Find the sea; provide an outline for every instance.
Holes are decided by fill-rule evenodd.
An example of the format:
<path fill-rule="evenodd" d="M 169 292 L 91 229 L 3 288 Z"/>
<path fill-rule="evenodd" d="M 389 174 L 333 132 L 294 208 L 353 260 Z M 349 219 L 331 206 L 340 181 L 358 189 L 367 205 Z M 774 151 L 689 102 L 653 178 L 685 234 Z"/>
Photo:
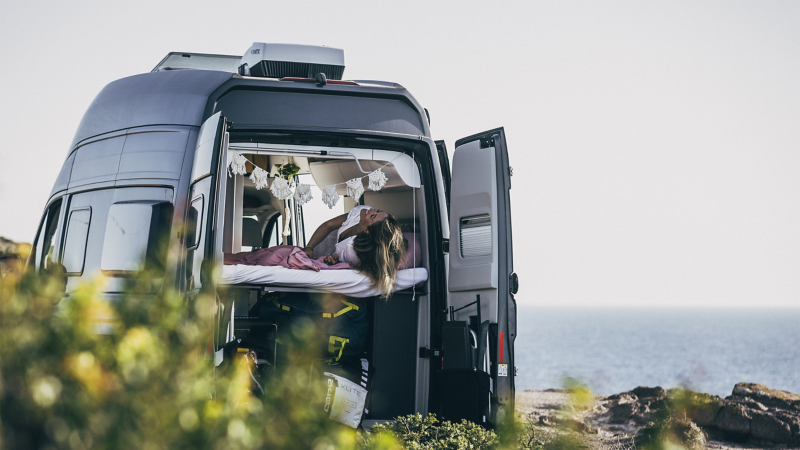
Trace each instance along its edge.
<path fill-rule="evenodd" d="M 514 345 L 517 370 L 516 391 L 558 388 L 581 384 L 598 394 L 606 395 L 628 391 L 638 386 L 681 387 L 722 396 L 730 395 L 735 384 L 741 382 L 761 383 L 772 388 L 800 393 L 800 309 L 649 309 L 613 308 L 547 308 L 518 304 L 518 335 Z"/>

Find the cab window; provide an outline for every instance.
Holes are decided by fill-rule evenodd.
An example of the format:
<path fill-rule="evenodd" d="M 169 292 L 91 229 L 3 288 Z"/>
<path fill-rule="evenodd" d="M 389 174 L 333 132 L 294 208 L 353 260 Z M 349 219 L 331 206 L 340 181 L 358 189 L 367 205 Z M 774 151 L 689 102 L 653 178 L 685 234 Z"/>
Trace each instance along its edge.
<path fill-rule="evenodd" d="M 42 271 L 52 268 L 54 260 L 55 241 L 62 200 L 58 199 L 48 209 L 42 221 L 32 254 L 35 270 Z"/>

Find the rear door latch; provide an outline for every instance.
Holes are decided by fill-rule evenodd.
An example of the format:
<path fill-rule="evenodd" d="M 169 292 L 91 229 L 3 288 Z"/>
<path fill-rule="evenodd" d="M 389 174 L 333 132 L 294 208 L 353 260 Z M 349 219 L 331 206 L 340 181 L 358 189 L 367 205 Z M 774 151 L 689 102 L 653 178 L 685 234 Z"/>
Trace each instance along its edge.
<path fill-rule="evenodd" d="M 419 350 L 419 358 L 423 358 L 442 357 L 443 355 L 443 350 L 430 349 L 426 347 L 420 347 Z"/>

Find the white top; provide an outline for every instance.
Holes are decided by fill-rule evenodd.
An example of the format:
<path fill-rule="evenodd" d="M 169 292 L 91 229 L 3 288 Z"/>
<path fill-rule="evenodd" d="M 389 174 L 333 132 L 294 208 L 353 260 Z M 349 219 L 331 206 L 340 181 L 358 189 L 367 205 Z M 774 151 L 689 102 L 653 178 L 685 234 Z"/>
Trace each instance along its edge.
<path fill-rule="evenodd" d="M 350 263 L 352 266 L 361 263 L 353 248 L 353 243 L 356 237 L 355 235 L 349 237 L 339 242 L 339 236 L 346 230 L 359 224 L 360 220 L 360 212 L 363 210 L 368 210 L 372 207 L 365 205 L 360 205 L 353 208 L 349 213 L 345 221 L 339 229 L 337 233 L 337 242 L 335 247 L 335 251 L 338 256 L 340 261 Z"/>

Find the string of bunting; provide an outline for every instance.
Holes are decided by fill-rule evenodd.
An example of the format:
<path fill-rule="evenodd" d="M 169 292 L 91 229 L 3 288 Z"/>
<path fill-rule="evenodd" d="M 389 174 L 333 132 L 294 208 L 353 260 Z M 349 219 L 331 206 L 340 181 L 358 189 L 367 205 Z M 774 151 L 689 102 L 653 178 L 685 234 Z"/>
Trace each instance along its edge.
<path fill-rule="evenodd" d="M 313 199 L 310 185 L 297 183 L 293 192 L 289 181 L 280 177 L 274 177 L 270 187 L 269 182 L 269 172 L 259 167 L 239 152 L 230 150 L 229 176 L 238 175 L 246 175 L 245 163 L 250 162 L 254 167 L 249 178 L 253 181 L 256 189 L 260 190 L 268 187 L 272 194 L 279 200 L 284 200 L 292 196 L 299 205 L 303 205 Z M 370 190 L 377 191 L 384 187 L 388 180 L 382 169 L 392 162 L 388 162 L 379 168 L 361 177 L 351 179 L 343 183 L 338 183 L 321 187 L 322 195 L 322 201 L 331 209 L 336 205 L 341 197 L 336 190 L 336 186 L 344 184 L 346 188 L 346 195 L 357 201 L 365 191 L 362 179 L 369 177 L 368 187 Z"/>

